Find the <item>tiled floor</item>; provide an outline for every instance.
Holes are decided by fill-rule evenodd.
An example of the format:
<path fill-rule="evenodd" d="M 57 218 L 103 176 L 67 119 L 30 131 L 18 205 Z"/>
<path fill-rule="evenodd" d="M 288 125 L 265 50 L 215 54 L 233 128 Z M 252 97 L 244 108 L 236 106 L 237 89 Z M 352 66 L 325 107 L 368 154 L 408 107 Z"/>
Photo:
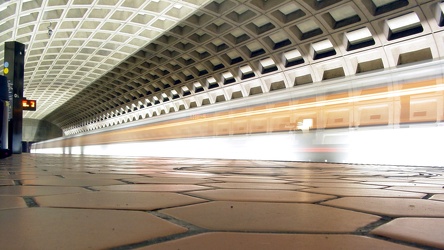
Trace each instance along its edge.
<path fill-rule="evenodd" d="M 230 160 L 187 159 L 119 158 L 103 157 L 23 154 L 0 160 L 0 249 L 197 249 L 418 249 L 444 249 L 444 184 L 443 167 L 419 167 L 283 162 Z"/>

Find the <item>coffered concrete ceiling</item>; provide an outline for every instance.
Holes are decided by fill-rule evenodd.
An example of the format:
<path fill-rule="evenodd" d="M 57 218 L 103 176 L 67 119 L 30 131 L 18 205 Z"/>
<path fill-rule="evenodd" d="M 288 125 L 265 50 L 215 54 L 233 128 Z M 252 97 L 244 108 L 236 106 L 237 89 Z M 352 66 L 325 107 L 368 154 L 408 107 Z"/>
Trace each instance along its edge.
<path fill-rule="evenodd" d="M 3 1 L 0 6 L 0 43 L 16 40 L 26 45 L 25 83 L 25 97 L 38 100 L 38 110 L 34 112 L 24 111 L 24 118 L 45 119 L 61 127 L 66 134 L 73 134 L 164 114 L 280 89 L 293 88 L 306 83 L 313 83 L 375 70 L 380 70 L 418 61 L 440 59 L 444 56 L 443 2 L 434 0 L 298 0 L 150 0 L 29 0 Z M 3 46 L 0 46 L 0 59 L 4 56 Z"/>
<path fill-rule="evenodd" d="M 25 96 L 29 99 L 37 99 L 39 109 L 35 112 L 26 112 L 24 117 L 40 119 L 62 105 L 68 100 L 134 53 L 164 33 L 208 1 L 209 0 L 155 0 L 151 1 L 139 0 L 32 0 L 6 1 L 2 0 L 0 7 L 0 15 L 2 20 L 0 24 L 0 41 L 2 46 L 5 41 L 17 41 L 26 44 L 25 87 Z M 0 47 L 0 59 L 4 54 L 4 46 Z M 52 34 L 47 33 L 52 29 Z"/>

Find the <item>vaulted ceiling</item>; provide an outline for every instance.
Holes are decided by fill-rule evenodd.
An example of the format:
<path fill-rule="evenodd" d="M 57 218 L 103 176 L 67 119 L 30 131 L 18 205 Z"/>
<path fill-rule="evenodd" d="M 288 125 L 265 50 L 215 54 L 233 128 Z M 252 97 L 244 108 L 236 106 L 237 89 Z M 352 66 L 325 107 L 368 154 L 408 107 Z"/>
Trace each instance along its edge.
<path fill-rule="evenodd" d="M 439 59 L 444 56 L 443 2 L 434 0 L 298 0 L 150 0 L 15 0 L 0 3 L 0 43 L 14 40 L 26 44 L 25 73 L 25 97 L 38 100 L 38 111 L 24 111 L 24 118 L 45 119 L 59 126 L 68 134 L 106 127 L 200 106 L 272 91 L 376 70 L 380 70 L 418 61 Z M 4 56 L 3 46 L 0 46 L 0 59 Z"/>

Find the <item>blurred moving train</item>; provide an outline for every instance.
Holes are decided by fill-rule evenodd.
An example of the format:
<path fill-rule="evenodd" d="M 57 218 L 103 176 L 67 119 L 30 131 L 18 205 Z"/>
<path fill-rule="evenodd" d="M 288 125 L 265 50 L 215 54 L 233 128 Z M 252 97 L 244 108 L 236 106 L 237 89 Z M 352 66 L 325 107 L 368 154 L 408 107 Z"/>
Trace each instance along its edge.
<path fill-rule="evenodd" d="M 372 164 L 421 165 L 444 166 L 444 157 L 441 156 L 444 138 L 444 61 L 435 61 L 326 81 L 309 84 L 190 109 L 115 126 L 33 144 L 31 152 L 39 153 L 86 154 L 105 155 L 212 158 L 326 162 Z"/>

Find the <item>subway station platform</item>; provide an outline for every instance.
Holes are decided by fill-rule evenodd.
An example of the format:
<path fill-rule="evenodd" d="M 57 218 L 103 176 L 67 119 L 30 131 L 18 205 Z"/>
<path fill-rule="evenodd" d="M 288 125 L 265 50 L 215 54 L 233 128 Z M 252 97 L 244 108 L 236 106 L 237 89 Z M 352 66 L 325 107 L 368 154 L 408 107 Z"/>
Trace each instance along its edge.
<path fill-rule="evenodd" d="M 23 154 L 0 160 L 0 249 L 214 249 L 444 249 L 444 179 L 442 167 L 425 167 L 258 161 L 169 158 L 123 158 L 63 155 Z"/>

